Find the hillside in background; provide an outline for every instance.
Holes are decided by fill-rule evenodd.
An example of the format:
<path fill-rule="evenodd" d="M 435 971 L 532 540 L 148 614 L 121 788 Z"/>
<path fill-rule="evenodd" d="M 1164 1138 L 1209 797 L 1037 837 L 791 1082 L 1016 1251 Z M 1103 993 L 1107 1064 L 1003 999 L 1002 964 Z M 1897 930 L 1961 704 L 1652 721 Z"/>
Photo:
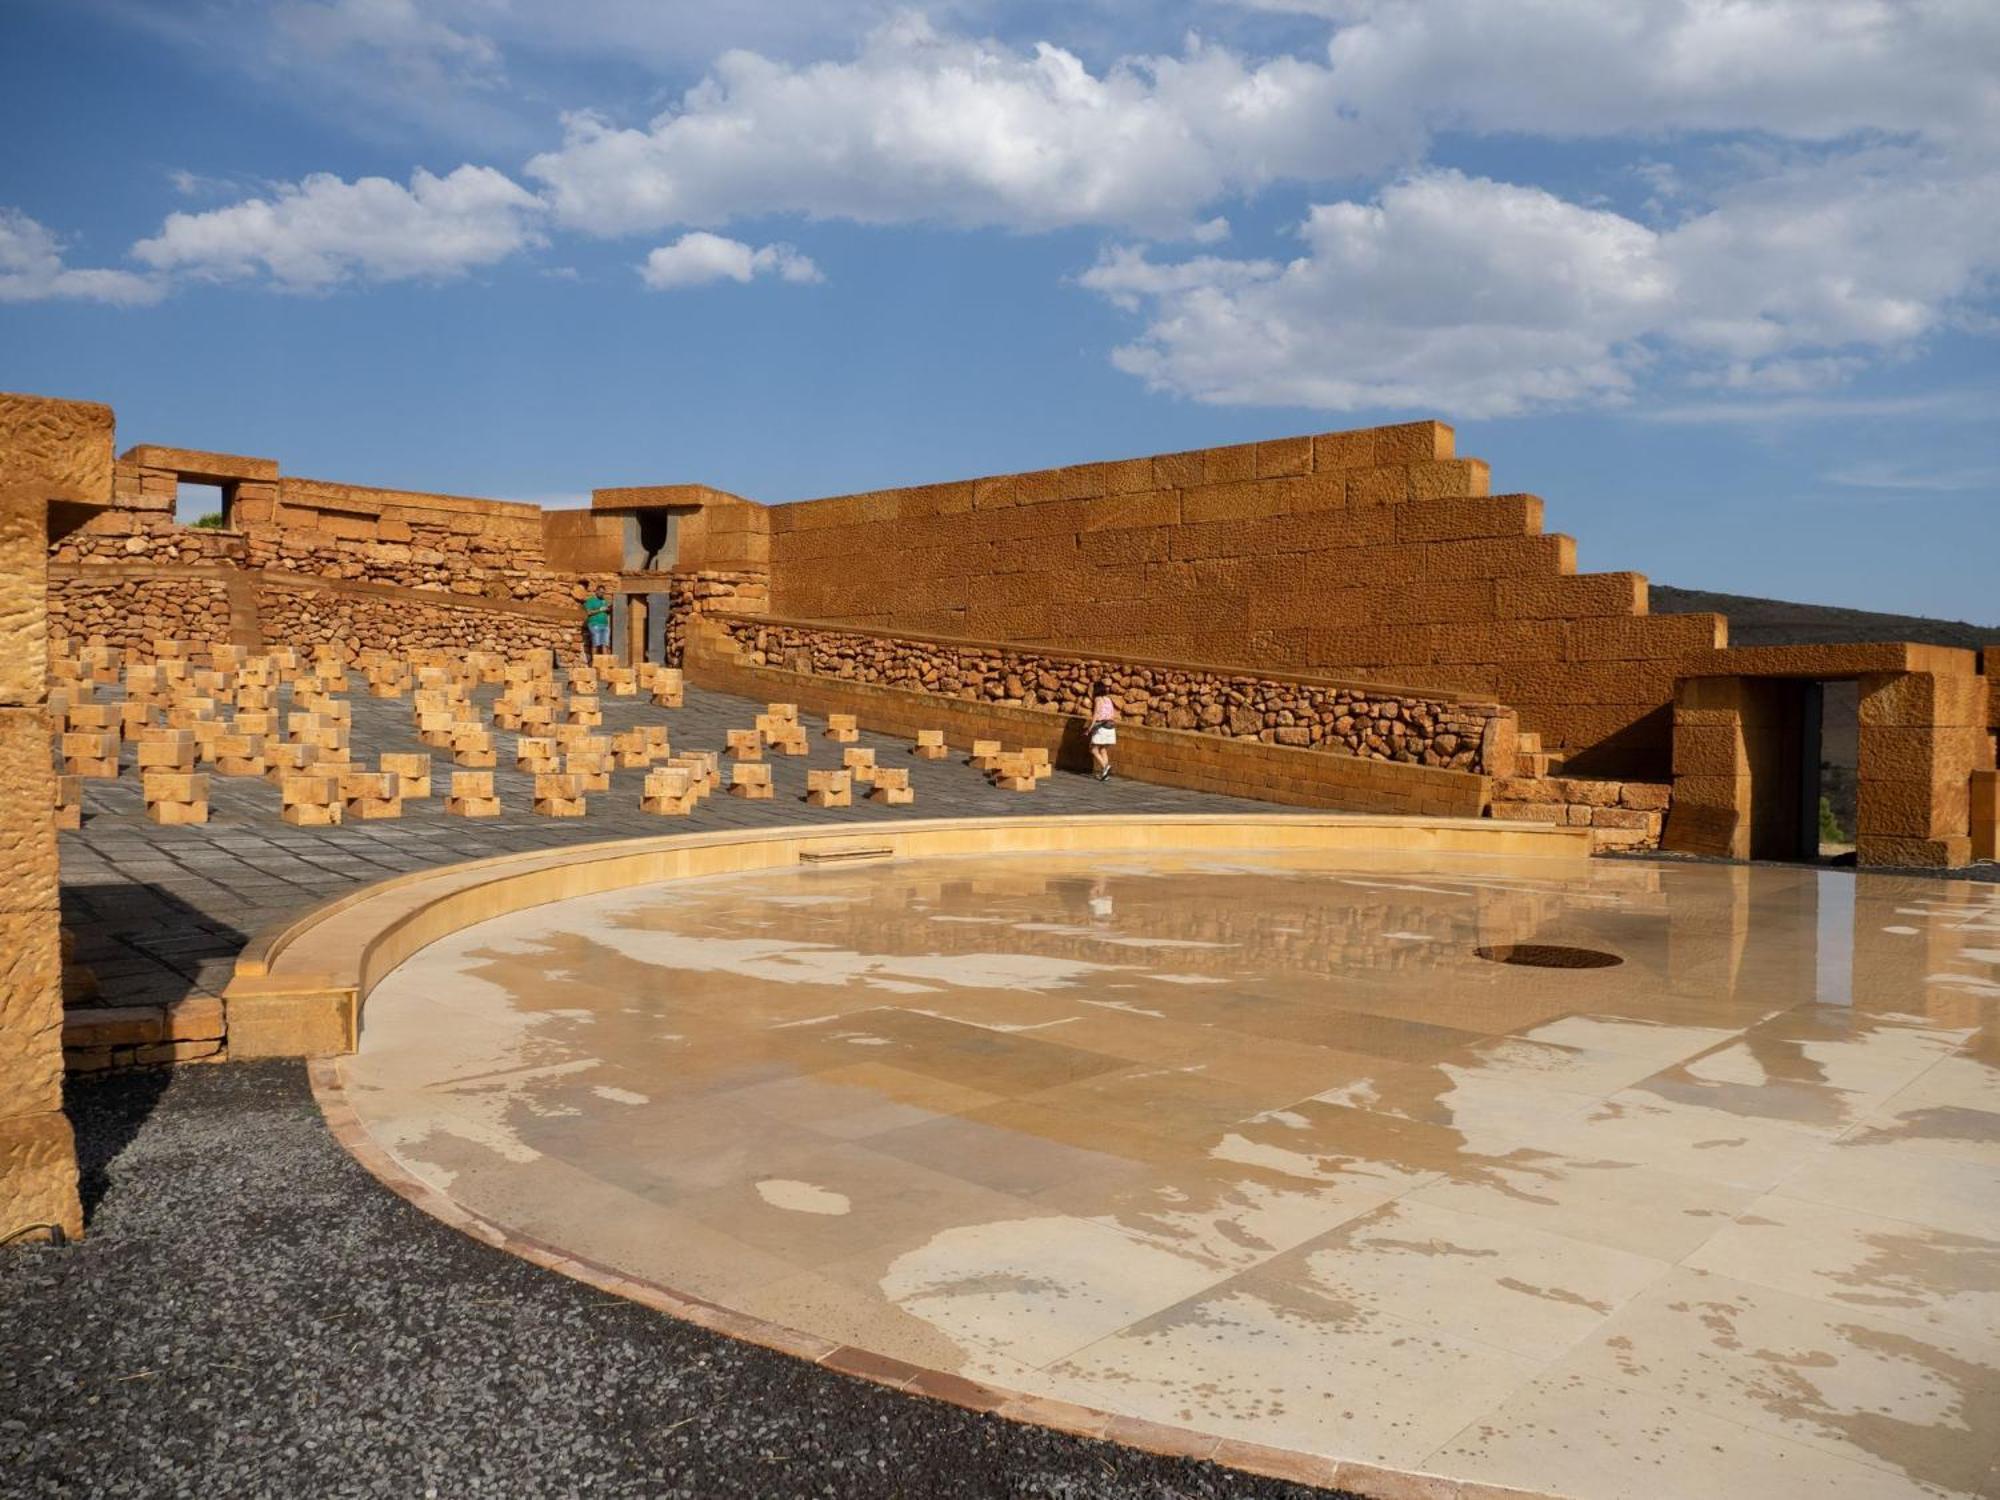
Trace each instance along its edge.
<path fill-rule="evenodd" d="M 1651 611 L 1656 614 L 1714 611 L 1726 615 L 1730 622 L 1729 642 L 1733 646 L 1812 644 L 1870 641 L 1905 641 L 1976 649 L 1989 645 L 2000 646 L 2000 625 L 1980 626 L 1966 622 L 1907 616 L 1677 588 L 1655 583 L 1650 587 Z"/>

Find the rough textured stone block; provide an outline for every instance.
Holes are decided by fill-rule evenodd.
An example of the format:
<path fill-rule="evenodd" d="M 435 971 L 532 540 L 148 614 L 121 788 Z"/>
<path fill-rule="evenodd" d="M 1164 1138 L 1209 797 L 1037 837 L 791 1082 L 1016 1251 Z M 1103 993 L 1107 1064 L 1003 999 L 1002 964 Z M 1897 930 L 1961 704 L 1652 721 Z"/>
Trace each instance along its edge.
<path fill-rule="evenodd" d="M 69 1237 L 79 1237 L 83 1230 L 73 1136 L 68 1121 L 59 1111 L 0 1119 L 0 1238 L 24 1232 L 23 1239 L 47 1238 L 47 1233 L 33 1227 L 54 1223 Z"/>
<path fill-rule="evenodd" d="M 0 708 L 0 870 L 6 870 L 4 893 L 0 893 L 0 909 L 19 911 L 54 911 L 57 891 L 57 849 L 50 818 L 56 790 L 50 754 L 48 722 L 39 708 Z"/>
<path fill-rule="evenodd" d="M 40 492 L 23 488 L 9 472 L 11 457 L 6 448 L 4 431 L 0 431 L 0 705 L 38 704 L 47 693 L 47 542 L 46 503 Z M 9 398 L 0 395 L 0 417 Z"/>
<path fill-rule="evenodd" d="M 0 393 L 0 453 L 5 455 L 8 481 L 28 481 L 47 499 L 102 505 L 111 501 L 112 487 L 114 417 L 110 407 L 95 403 L 68 401 L 23 394 Z"/>
<path fill-rule="evenodd" d="M 0 1119 L 61 1109 L 62 966 L 56 914 L 51 910 L 0 910 Z"/>
<path fill-rule="evenodd" d="M 390 753 L 381 754 L 379 761 L 381 771 L 397 776 L 398 795 L 403 798 L 428 798 L 431 794 L 431 757 L 420 753 Z"/>
<path fill-rule="evenodd" d="M 763 800 L 771 798 L 774 793 L 770 765 L 763 763 L 738 763 L 732 767 L 729 791 L 731 795 L 752 800 Z"/>

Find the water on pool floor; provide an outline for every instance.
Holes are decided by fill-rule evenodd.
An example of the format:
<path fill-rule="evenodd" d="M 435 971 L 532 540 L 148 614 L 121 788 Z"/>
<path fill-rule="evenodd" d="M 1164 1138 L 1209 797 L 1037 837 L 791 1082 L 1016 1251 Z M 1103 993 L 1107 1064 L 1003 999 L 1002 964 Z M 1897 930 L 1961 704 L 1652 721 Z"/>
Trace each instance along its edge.
<path fill-rule="evenodd" d="M 797 1329 L 1003 1386 L 1278 1446 L 1592 1497 L 1763 1492 L 1813 1495 L 1988 1494 L 2000 1453 L 2000 897 L 1995 888 L 1800 871 L 1598 863 L 1581 870 L 1466 857 L 1159 856 L 950 860 L 756 874 L 575 899 L 482 924 L 426 949 L 376 989 L 344 1081 L 364 1124 L 407 1168 L 480 1215 L 618 1270 Z M 1616 965 L 1557 968 L 1485 961 L 1477 952 L 1529 944 L 1611 955 Z"/>

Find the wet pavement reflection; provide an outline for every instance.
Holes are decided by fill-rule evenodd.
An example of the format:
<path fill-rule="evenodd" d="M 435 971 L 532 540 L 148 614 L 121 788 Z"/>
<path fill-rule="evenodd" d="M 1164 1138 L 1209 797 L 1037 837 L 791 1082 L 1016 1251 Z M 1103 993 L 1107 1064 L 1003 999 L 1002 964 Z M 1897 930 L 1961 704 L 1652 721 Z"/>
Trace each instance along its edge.
<path fill-rule="evenodd" d="M 1255 1442 L 1571 1495 L 2000 1495 L 2000 888 L 1799 870 L 1429 856 L 1165 855 L 939 860 L 692 881 L 561 902 L 471 928 L 424 951 L 375 990 L 343 1081 L 364 1125 L 407 1169 L 486 1218 L 626 1273 L 784 1325 L 994 1384 Z M 1611 954 L 1615 966 L 1551 968 L 1483 961 L 1475 951 L 1529 943 Z"/>

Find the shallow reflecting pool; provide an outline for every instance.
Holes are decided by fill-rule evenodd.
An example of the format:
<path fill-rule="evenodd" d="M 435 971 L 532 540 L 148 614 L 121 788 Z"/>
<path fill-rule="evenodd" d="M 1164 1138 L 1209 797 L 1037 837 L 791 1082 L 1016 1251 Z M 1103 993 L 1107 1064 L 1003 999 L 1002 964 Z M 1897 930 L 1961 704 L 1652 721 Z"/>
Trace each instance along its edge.
<path fill-rule="evenodd" d="M 2000 889 L 1804 871 L 1598 862 L 1583 869 L 1486 858 L 1155 855 L 938 860 L 700 880 L 563 902 L 475 926 L 424 951 L 377 988 L 343 1081 L 365 1128 L 409 1170 L 481 1216 L 620 1271 L 787 1326 L 993 1384 L 1260 1443 L 1582 1496 L 2000 1494 Z M 1592 962 L 1490 961 L 1481 950 L 1578 949 Z"/>

